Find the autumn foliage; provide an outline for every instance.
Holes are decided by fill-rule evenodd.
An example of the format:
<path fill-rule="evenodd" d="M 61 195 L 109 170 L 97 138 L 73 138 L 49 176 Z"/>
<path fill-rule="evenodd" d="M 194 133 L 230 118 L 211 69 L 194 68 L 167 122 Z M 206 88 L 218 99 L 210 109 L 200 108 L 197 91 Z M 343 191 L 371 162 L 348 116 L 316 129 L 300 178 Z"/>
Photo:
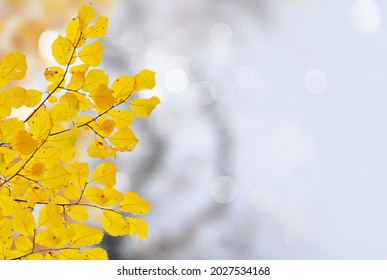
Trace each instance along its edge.
<path fill-rule="evenodd" d="M 8 86 L 9 80 L 22 80 L 27 70 L 26 57 L 17 51 L 6 55 L 0 62 L 0 118 L 0 259 L 108 259 L 106 251 L 99 246 L 105 233 L 113 236 L 136 235 L 141 239 L 147 238 L 147 223 L 139 217 L 150 211 L 151 204 L 133 192 L 122 193 L 116 189 L 116 154 L 133 150 L 138 141 L 130 128 L 135 118 L 146 118 L 160 102 L 156 96 L 148 99 L 134 98 L 133 94 L 141 90 L 152 89 L 155 85 L 155 72 L 144 70 L 133 76 L 120 76 L 110 84 L 108 74 L 97 68 L 103 57 L 103 44 L 97 40 L 105 35 L 109 19 L 103 16 L 96 18 L 96 13 L 89 4 L 78 9 L 78 15 L 68 23 L 65 34 L 59 35 L 52 45 L 52 54 L 58 65 L 48 67 L 44 72 L 48 85 L 45 91 Z M 90 158 L 98 158 L 103 161 L 92 171 L 88 163 L 79 161 L 77 150 L 80 133 L 93 137 L 87 153 Z M 13 108 L 19 108 L 24 106 L 32 109 L 30 115 L 24 120 L 10 116 Z M 90 211 L 99 213 L 101 227 L 93 227 L 88 222 Z"/>

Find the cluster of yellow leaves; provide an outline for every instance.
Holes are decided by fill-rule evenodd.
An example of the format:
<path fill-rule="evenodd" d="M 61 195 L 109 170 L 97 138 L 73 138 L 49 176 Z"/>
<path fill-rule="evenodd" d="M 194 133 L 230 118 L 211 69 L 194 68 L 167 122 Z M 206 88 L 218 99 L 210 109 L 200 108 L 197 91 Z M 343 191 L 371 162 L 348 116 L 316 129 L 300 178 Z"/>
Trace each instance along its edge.
<path fill-rule="evenodd" d="M 134 76 L 120 76 L 109 85 L 109 76 L 101 69 L 95 68 L 100 64 L 103 54 L 102 42 L 87 40 L 99 38 L 105 35 L 108 19 L 102 16 L 96 19 L 96 14 L 90 5 L 80 7 L 77 17 L 71 20 L 66 29 L 66 36 L 59 36 L 52 44 L 52 54 L 59 66 L 50 66 L 43 72 L 49 84 L 45 93 L 38 90 L 15 87 L 7 88 L 0 92 L 0 259 L 107 259 L 106 250 L 95 246 L 101 242 L 105 232 L 113 236 L 136 235 L 141 239 L 147 238 L 147 223 L 136 216 L 146 214 L 152 205 L 134 192 L 121 193 L 116 188 L 116 167 L 112 161 L 103 161 L 92 171 L 87 163 L 79 162 L 76 157 L 76 141 L 81 130 L 87 130 L 95 136 L 87 151 L 90 157 L 104 160 L 110 158 L 115 160 L 117 152 L 131 151 L 139 142 L 130 128 L 135 117 L 146 118 L 159 103 L 158 97 L 132 99 L 133 94 L 141 90 L 152 89 L 155 85 L 155 73 L 149 70 L 144 70 Z M 0 63 L 0 88 L 5 88 L 10 80 L 19 80 L 23 78 L 27 70 L 26 58 L 22 53 L 14 52 L 4 57 Z M 24 120 L 9 117 L 13 108 L 19 108 L 23 106 L 34 108 L 33 112 Z M 101 229 L 90 226 L 87 222 L 89 215 L 88 209 L 98 209 L 101 214 Z"/>

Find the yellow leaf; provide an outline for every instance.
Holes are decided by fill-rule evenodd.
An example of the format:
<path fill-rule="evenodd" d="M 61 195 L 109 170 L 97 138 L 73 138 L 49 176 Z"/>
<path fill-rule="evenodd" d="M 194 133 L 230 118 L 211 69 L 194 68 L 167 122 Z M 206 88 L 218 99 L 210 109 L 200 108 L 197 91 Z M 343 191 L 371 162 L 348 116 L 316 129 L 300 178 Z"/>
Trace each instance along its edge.
<path fill-rule="evenodd" d="M 7 84 L 8 80 L 19 80 L 23 79 L 26 73 L 27 69 L 26 58 L 24 54 L 17 52 L 12 52 L 5 56 L 0 62 L 0 88 L 5 87 Z"/>
<path fill-rule="evenodd" d="M 22 122 L 16 118 L 9 118 L 2 122 L 2 124 L 0 121 L 0 125 L 2 133 L 2 139 L 0 139 L 0 142 L 5 143 L 12 143 L 14 140 L 19 130 L 24 130 L 24 126 L 23 122 Z"/>
<path fill-rule="evenodd" d="M 13 164 L 20 159 L 20 154 L 16 151 L 13 150 L 8 147 L 4 146 L 0 146 L 0 150 L 1 158 L 0 156 L 1 162 L 1 163 L 12 164 Z M 1 125 L 1 120 L 0 123 Z"/>
<path fill-rule="evenodd" d="M 34 155 L 33 160 L 36 162 L 42 162 L 44 163 L 46 168 L 49 169 L 53 168 L 55 166 L 59 163 L 60 159 L 60 152 L 58 149 L 51 146 L 47 146 L 49 147 L 43 147 L 38 150 Z"/>
<path fill-rule="evenodd" d="M 68 182 L 70 178 L 70 173 L 63 167 L 59 165 L 56 165 L 45 173 L 43 178 L 41 181 L 42 185 L 48 190 L 59 189 L 68 183 Z"/>
<path fill-rule="evenodd" d="M 118 151 L 130 151 L 134 149 L 138 142 L 138 141 L 133 132 L 128 127 L 124 127 L 110 137 L 109 140 L 115 146 Z"/>
<path fill-rule="evenodd" d="M 88 129 L 87 126 L 88 125 L 92 127 L 97 127 L 96 123 L 93 117 L 89 116 L 79 116 L 75 121 L 75 125 L 76 123 L 77 127 L 85 127 L 83 128 Z"/>
<path fill-rule="evenodd" d="M 73 64 L 75 61 L 75 51 L 71 41 L 68 39 L 59 35 L 58 35 L 57 39 L 55 39 L 52 45 L 52 52 L 54 59 L 59 63 L 57 64 L 62 65 Z"/>
<path fill-rule="evenodd" d="M 80 189 L 77 185 L 71 184 L 69 184 L 64 187 L 63 192 L 64 195 L 67 199 L 75 201 L 79 200 L 81 193 Z"/>
<path fill-rule="evenodd" d="M 7 218 L 2 218 L 4 219 L 0 219 L 0 256 L 5 256 L 10 251 L 12 244 L 13 239 L 12 236 L 13 232 L 11 224 L 11 220 Z"/>
<path fill-rule="evenodd" d="M 104 210 L 102 216 L 102 224 L 103 228 L 109 235 L 114 236 L 121 236 L 125 235 L 130 234 L 130 226 L 128 222 L 126 221 L 122 215 L 116 212 L 109 210 Z"/>
<path fill-rule="evenodd" d="M 57 205 L 68 205 L 70 203 L 64 196 L 58 195 L 54 192 L 51 192 L 51 196 L 50 201 L 51 202 Z M 62 206 L 60 209 L 62 214 L 64 210 Z"/>
<path fill-rule="evenodd" d="M 95 129 L 98 134 L 103 137 L 109 137 L 110 135 L 113 131 L 115 127 L 115 122 L 111 120 L 107 119 L 106 119 Z"/>
<path fill-rule="evenodd" d="M 1 216 L 1 215 L 6 216 L 10 216 L 14 215 L 15 211 L 16 203 L 13 199 L 12 197 L 4 195 L 0 195 L 0 208 L 1 212 L 0 218 Z"/>
<path fill-rule="evenodd" d="M 78 56 L 82 62 L 83 62 L 92 66 L 98 66 L 100 63 L 102 59 L 103 55 L 103 47 L 101 42 L 97 41 L 83 47 L 81 51 L 79 52 Z"/>
<path fill-rule="evenodd" d="M 44 260 L 60 260 L 60 252 L 54 251 L 50 251 L 44 256 Z M 70 250 L 69 248 L 68 250 Z"/>
<path fill-rule="evenodd" d="M 61 239 L 61 244 L 62 246 L 69 243 L 71 239 L 74 235 L 75 234 L 73 229 L 70 227 L 61 226 L 61 227 L 53 229 L 54 233 Z"/>
<path fill-rule="evenodd" d="M 49 248 L 58 248 L 63 246 L 64 245 L 69 243 L 71 239 L 74 235 L 74 232 L 72 228 L 63 226 L 64 225 L 60 225 L 57 227 L 53 227 L 46 230 L 40 232 L 36 235 L 35 242 L 38 244 L 45 246 Z"/>
<path fill-rule="evenodd" d="M 83 87 L 83 86 L 85 82 L 85 73 L 80 71 L 73 73 L 70 80 L 69 84 L 67 85 L 67 89 L 72 91 L 76 91 Z"/>
<path fill-rule="evenodd" d="M 44 74 L 46 80 L 50 82 L 56 83 L 58 84 L 62 79 L 65 73 L 65 71 L 60 67 L 56 66 L 53 66 L 46 68 Z"/>
<path fill-rule="evenodd" d="M 102 189 L 102 190 L 104 197 L 107 198 L 107 202 L 102 206 L 111 206 L 115 205 L 123 200 L 123 194 L 115 189 L 116 188 L 110 188 L 106 187 Z"/>
<path fill-rule="evenodd" d="M 72 42 L 73 46 L 77 48 L 82 46 L 84 44 L 85 40 L 85 38 L 83 37 L 81 37 L 81 28 L 79 18 L 73 18 L 68 24 L 66 28 L 66 38 L 67 38 Z"/>
<path fill-rule="evenodd" d="M 1 220 L 0 218 L 0 256 L 4 255 L 11 247 L 13 238 L 12 237 L 13 232 L 12 228 L 12 224 L 10 219 L 6 218 L 2 218 Z"/>
<path fill-rule="evenodd" d="M 63 88 L 65 81 L 64 77 L 65 75 L 65 70 L 60 67 L 56 66 L 52 66 L 47 68 L 46 67 L 44 74 L 47 81 L 51 82 L 51 84 L 47 87 L 47 91 L 49 92 L 53 92 L 59 89 L 57 88 L 60 86 L 62 86 Z"/>
<path fill-rule="evenodd" d="M 46 203 L 48 200 L 49 196 L 46 190 L 45 190 L 40 186 L 37 184 L 32 184 L 30 188 L 27 191 L 26 199 L 28 203 L 33 204 L 37 202 L 42 203 Z"/>
<path fill-rule="evenodd" d="M 29 189 L 30 184 L 29 180 L 23 177 L 19 176 L 15 176 L 14 178 L 10 179 L 10 181 L 8 183 L 12 189 L 12 196 L 15 198 L 20 199 L 24 198 L 25 193 L 26 194 L 28 187 Z M 27 175 L 30 177 L 31 177 L 29 174 Z"/>
<path fill-rule="evenodd" d="M 54 105 L 52 109 L 49 112 L 50 117 L 52 126 L 54 127 L 62 123 L 71 119 L 70 110 L 70 108 L 63 103 L 65 102 L 61 102 Z"/>
<path fill-rule="evenodd" d="M 57 257 L 58 260 L 87 260 L 87 257 L 83 254 L 81 250 L 77 248 L 64 248 L 59 251 Z"/>
<path fill-rule="evenodd" d="M 50 95 L 52 96 L 49 96 L 47 100 L 48 100 L 49 103 L 53 103 L 51 104 L 57 103 L 58 99 L 56 96 Z"/>
<path fill-rule="evenodd" d="M 73 46 L 76 46 L 76 44 L 78 41 L 80 37 L 81 29 L 80 25 L 79 18 L 74 18 L 67 24 L 66 31 L 66 38 L 70 40 L 73 44 Z"/>
<path fill-rule="evenodd" d="M 136 234 L 137 234 L 140 240 L 146 239 L 148 235 L 148 227 L 147 223 L 143 220 L 138 218 L 126 217 L 126 221 L 130 224 L 129 231 L 130 235 L 133 236 Z"/>
<path fill-rule="evenodd" d="M 82 89 L 87 92 L 93 92 L 97 89 L 100 84 L 104 84 L 107 85 L 109 79 L 107 74 L 105 74 L 103 70 L 93 69 L 88 72 L 86 77 L 85 82 Z"/>
<path fill-rule="evenodd" d="M 111 150 L 102 140 L 96 139 L 98 140 L 93 141 L 91 145 L 89 147 L 87 151 L 88 155 L 93 158 L 98 158 L 105 159 L 111 156 L 112 154 Z"/>
<path fill-rule="evenodd" d="M 81 247 L 93 245 L 98 244 L 102 241 L 103 235 L 103 231 L 98 229 L 96 229 L 84 224 L 70 224 L 69 226 L 73 229 L 74 233 L 74 235 L 70 241 L 70 244 L 75 247 Z"/>
<path fill-rule="evenodd" d="M 41 91 L 33 89 L 28 89 L 30 90 L 26 90 L 26 99 L 24 105 L 30 108 L 36 107 L 40 102 L 41 101 L 42 93 Z"/>
<path fill-rule="evenodd" d="M 104 249 L 100 248 L 96 247 L 98 248 L 95 248 L 83 250 L 83 253 L 86 255 L 87 259 L 92 260 L 107 260 L 108 258 L 107 252 Z"/>
<path fill-rule="evenodd" d="M 152 97 L 148 99 L 139 98 L 134 100 L 130 102 L 130 106 L 134 112 L 135 116 L 139 118 L 147 118 L 158 104 L 160 104 L 160 101 L 158 97 L 152 96 L 154 97 Z"/>
<path fill-rule="evenodd" d="M 104 84 L 100 84 L 94 92 L 93 92 L 89 95 L 93 100 L 98 108 L 102 110 L 108 109 L 112 107 L 114 103 L 114 97 L 113 97 L 110 89 Z"/>
<path fill-rule="evenodd" d="M 67 248 L 59 251 L 59 260 L 85 260 L 88 258 L 78 249 Z"/>
<path fill-rule="evenodd" d="M 93 8 L 89 5 L 83 5 L 79 8 L 78 13 L 78 17 L 80 25 L 82 29 L 86 28 L 92 20 L 96 17 L 96 13 Z"/>
<path fill-rule="evenodd" d="M 24 105 L 27 98 L 26 91 L 24 88 L 20 87 L 14 87 L 8 89 L 2 93 L 1 92 L 0 98 L 0 116 L 1 114 L 1 110 L 4 109 L 4 106 L 2 102 L 2 98 L 1 96 L 4 92 L 5 93 L 10 97 L 10 102 L 12 107 L 15 108 L 19 108 Z"/>
<path fill-rule="evenodd" d="M 155 80 L 155 72 L 154 72 L 150 70 L 142 70 L 142 71 L 135 75 L 135 91 L 139 91 L 145 89 L 153 89 L 156 83 Z"/>
<path fill-rule="evenodd" d="M 19 52 L 12 52 L 7 55 L 3 58 L 1 62 L 1 66 L 2 74 L 9 80 L 18 80 L 23 79 L 26 73 L 27 69 L 26 59 L 25 55 Z"/>
<path fill-rule="evenodd" d="M 108 199 L 100 188 L 93 186 L 88 186 L 85 190 L 83 194 L 83 198 L 84 197 L 97 205 L 101 206 L 105 206 L 105 205 L 108 201 Z"/>
<path fill-rule="evenodd" d="M 9 116 L 11 113 L 12 109 L 12 105 L 10 96 L 5 92 L 1 92 L 0 95 L 0 118 L 4 118 Z"/>
<path fill-rule="evenodd" d="M 28 177 L 34 180 L 38 180 L 42 179 L 45 172 L 45 164 L 40 162 L 38 162 L 33 164 L 28 175 Z"/>
<path fill-rule="evenodd" d="M 76 205 L 74 206 L 68 206 L 66 209 L 66 214 L 72 218 L 77 221 L 84 222 L 88 219 L 89 216 L 86 210 L 83 206 Z"/>
<path fill-rule="evenodd" d="M 64 223 L 64 221 L 60 213 L 60 207 L 52 203 L 48 203 L 48 204 L 43 206 L 39 213 L 38 222 L 38 227 L 43 226 L 56 228 L 60 228 Z"/>
<path fill-rule="evenodd" d="M 100 38 L 104 36 L 105 36 L 107 28 L 108 23 L 108 19 L 106 17 L 102 16 L 98 18 L 96 23 L 88 28 L 87 28 L 85 32 L 85 36 L 91 38 Z"/>
<path fill-rule="evenodd" d="M 126 212 L 129 212 L 135 215 L 144 215 L 150 210 L 151 206 L 151 204 L 147 201 L 143 199 L 137 194 L 133 192 L 128 192 L 124 194 L 124 196 L 123 201 L 120 203 L 119 210 Z"/>
<path fill-rule="evenodd" d="M 110 110 L 108 114 L 112 117 L 112 119 L 115 123 L 116 124 L 116 128 L 119 129 L 126 127 L 127 127 L 133 124 L 134 118 L 135 117 L 134 113 L 128 110 Z"/>
<path fill-rule="evenodd" d="M 55 135 L 49 137 L 47 141 L 47 143 L 56 147 L 62 151 L 68 151 L 74 148 L 77 137 L 79 130 L 78 128 L 74 127 L 68 131 Z"/>
<path fill-rule="evenodd" d="M 40 245 L 42 245 L 51 248 L 58 248 L 62 245 L 60 245 L 61 241 L 51 230 L 46 230 L 38 233 L 35 238 L 35 242 Z"/>
<path fill-rule="evenodd" d="M 92 186 L 86 188 L 83 196 L 89 200 L 97 205 L 102 206 L 112 206 L 122 201 L 123 197 L 122 193 L 113 188 L 105 188 L 101 190 L 100 188 Z"/>
<path fill-rule="evenodd" d="M 36 111 L 32 117 L 28 119 L 27 123 L 29 127 L 29 131 L 31 135 L 35 139 L 37 139 L 38 143 L 39 143 L 45 139 L 49 132 L 51 127 L 50 117 L 49 114 L 44 106 L 42 106 Z"/>
<path fill-rule="evenodd" d="M 2 217 L 0 220 L 0 230 L 10 231 L 5 235 L 11 235 L 12 238 L 13 230 L 11 220 L 12 219 Z M 2 235 L 0 233 L 0 239 Z M 1 244 L 0 247 L 1 249 Z M 11 241 L 12 243 L 12 240 Z"/>
<path fill-rule="evenodd" d="M 18 250 L 9 250 L 5 256 L 6 259 L 10 259 L 11 260 L 20 258 L 25 255 L 25 253 Z"/>
<path fill-rule="evenodd" d="M 10 163 L 9 162 L 5 168 L 5 169 L 1 175 L 5 177 L 5 178 L 9 177 L 13 177 L 22 167 L 24 163 L 24 161 L 19 158 L 17 158 L 14 162 Z"/>
<path fill-rule="evenodd" d="M 11 219 L 2 217 L 0 220 L 0 230 L 3 229 L 9 231 L 9 233 L 12 237 L 12 226 Z M 0 237 L 2 236 L 0 233 Z M 1 244 L 0 247 L 1 249 Z M 6 235 L 8 235 L 7 233 Z"/>
<path fill-rule="evenodd" d="M 15 246 L 17 250 L 24 252 L 31 252 L 33 247 L 33 245 L 31 240 L 29 237 L 20 235 L 15 238 Z"/>
<path fill-rule="evenodd" d="M 81 111 L 85 111 L 90 109 L 94 109 L 95 107 L 94 103 L 87 97 L 83 95 L 78 93 L 74 93 L 78 100 L 79 104 L 79 110 Z"/>
<path fill-rule="evenodd" d="M 73 74 L 77 72 L 81 72 L 86 73 L 88 70 L 90 66 L 91 65 L 85 64 L 81 64 L 73 66 L 72 66 L 69 71 L 69 73 Z"/>
<path fill-rule="evenodd" d="M 71 119 L 75 119 L 78 114 L 79 110 L 79 101 L 77 97 L 74 93 L 68 92 L 67 92 L 60 98 L 59 103 L 60 103 L 64 105 Z"/>
<path fill-rule="evenodd" d="M 29 155 L 33 153 L 36 150 L 37 146 L 37 141 L 33 138 L 32 138 L 30 134 L 23 130 L 19 130 L 16 135 L 15 139 L 12 143 L 12 148 L 20 152 L 24 155 Z"/>
<path fill-rule="evenodd" d="M 134 92 L 135 84 L 135 77 L 133 76 L 121 76 L 114 81 L 112 85 L 113 95 L 113 96 L 116 100 L 117 103 L 127 99 Z"/>
<path fill-rule="evenodd" d="M 23 260 L 44 260 L 44 258 L 42 254 L 40 253 L 32 253 L 34 254 L 30 254 L 25 257 L 21 258 Z"/>
<path fill-rule="evenodd" d="M 33 215 L 30 210 L 21 208 L 19 207 L 18 211 L 17 211 L 13 220 L 12 219 L 12 224 L 13 228 L 19 232 L 20 234 L 28 236 L 34 236 L 35 230 L 35 221 Z"/>
<path fill-rule="evenodd" d="M 99 183 L 107 187 L 111 188 L 115 186 L 116 182 L 116 168 L 114 164 L 110 162 L 105 162 L 100 164 L 96 167 L 92 176 L 92 181 L 95 182 Z"/>
<path fill-rule="evenodd" d="M 71 174 L 70 180 L 77 186 L 83 188 L 86 184 L 88 182 L 89 170 L 89 165 L 86 163 L 81 163 L 77 162 L 72 164 L 68 167 L 68 170 Z"/>

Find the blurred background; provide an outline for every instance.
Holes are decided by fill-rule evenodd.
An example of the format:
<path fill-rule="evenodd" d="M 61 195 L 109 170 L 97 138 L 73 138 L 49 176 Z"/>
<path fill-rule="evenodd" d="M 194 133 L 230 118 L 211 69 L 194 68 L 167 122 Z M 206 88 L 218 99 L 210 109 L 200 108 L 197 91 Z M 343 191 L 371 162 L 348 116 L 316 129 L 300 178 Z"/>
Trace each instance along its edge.
<path fill-rule="evenodd" d="M 102 15 L 109 16 L 109 30 L 103 41 L 105 49 L 102 67 L 112 78 L 124 74 L 132 75 L 143 69 L 151 69 L 157 72 L 157 85 L 154 90 L 139 94 L 145 98 L 156 94 L 162 101 L 149 119 L 137 120 L 133 128 L 140 142 L 134 151 L 119 157 L 117 181 L 121 190 L 133 190 L 152 203 L 152 210 L 145 218 L 149 225 L 149 238 L 143 241 L 133 238 L 104 238 L 111 259 L 387 259 L 387 202 L 387 135 L 385 125 L 387 118 L 387 24 L 383 17 L 387 12 L 387 2 L 380 0 L 349 0 L 335 1 L 313 0 L 187 0 L 183 1 L 119 0 L 95 0 L 92 6 Z M 30 86 L 45 89 L 44 68 L 53 64 L 50 51 L 51 43 L 85 1 L 77 0 L 68 1 L 30 0 L 9 1 L 1 0 L 0 5 L 0 55 L 16 49 L 28 55 Z"/>

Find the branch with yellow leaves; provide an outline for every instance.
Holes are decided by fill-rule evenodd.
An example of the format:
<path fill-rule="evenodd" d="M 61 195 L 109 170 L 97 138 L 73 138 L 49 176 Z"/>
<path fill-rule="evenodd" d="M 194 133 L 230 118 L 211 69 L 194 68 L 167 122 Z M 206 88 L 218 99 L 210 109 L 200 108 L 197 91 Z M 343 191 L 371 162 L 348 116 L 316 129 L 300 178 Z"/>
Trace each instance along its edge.
<path fill-rule="evenodd" d="M 47 67 L 43 74 L 48 82 L 45 98 L 42 91 L 20 87 L 7 87 L 9 80 L 22 80 L 27 70 L 26 58 L 22 53 L 14 52 L 4 57 L 0 62 L 0 118 L 0 259 L 104 259 L 108 257 L 106 251 L 98 246 L 105 232 L 112 236 L 131 235 L 143 239 L 147 237 L 147 223 L 136 216 L 146 214 L 152 205 L 134 192 L 122 193 L 116 189 L 116 168 L 114 162 L 117 152 L 127 152 L 134 149 L 138 141 L 130 127 L 136 118 L 147 118 L 160 102 L 156 96 L 148 99 L 134 97 L 136 92 L 155 88 L 155 72 L 144 70 L 133 76 L 120 76 L 109 86 L 109 77 L 104 70 L 97 68 L 103 57 L 103 45 L 98 39 L 105 35 L 109 19 L 103 16 L 96 17 L 96 13 L 90 4 L 79 7 L 77 16 L 68 23 L 65 36 L 59 35 L 52 45 L 52 54 L 58 65 Z M 91 172 L 87 162 L 79 162 L 77 154 L 80 130 L 87 130 L 96 137 L 87 150 L 88 157 L 104 160 Z M 86 208 L 96 208 L 101 210 L 101 223 L 103 231 L 88 225 L 89 214 Z M 34 109 L 24 121 L 10 116 L 13 110 L 23 106 Z"/>

